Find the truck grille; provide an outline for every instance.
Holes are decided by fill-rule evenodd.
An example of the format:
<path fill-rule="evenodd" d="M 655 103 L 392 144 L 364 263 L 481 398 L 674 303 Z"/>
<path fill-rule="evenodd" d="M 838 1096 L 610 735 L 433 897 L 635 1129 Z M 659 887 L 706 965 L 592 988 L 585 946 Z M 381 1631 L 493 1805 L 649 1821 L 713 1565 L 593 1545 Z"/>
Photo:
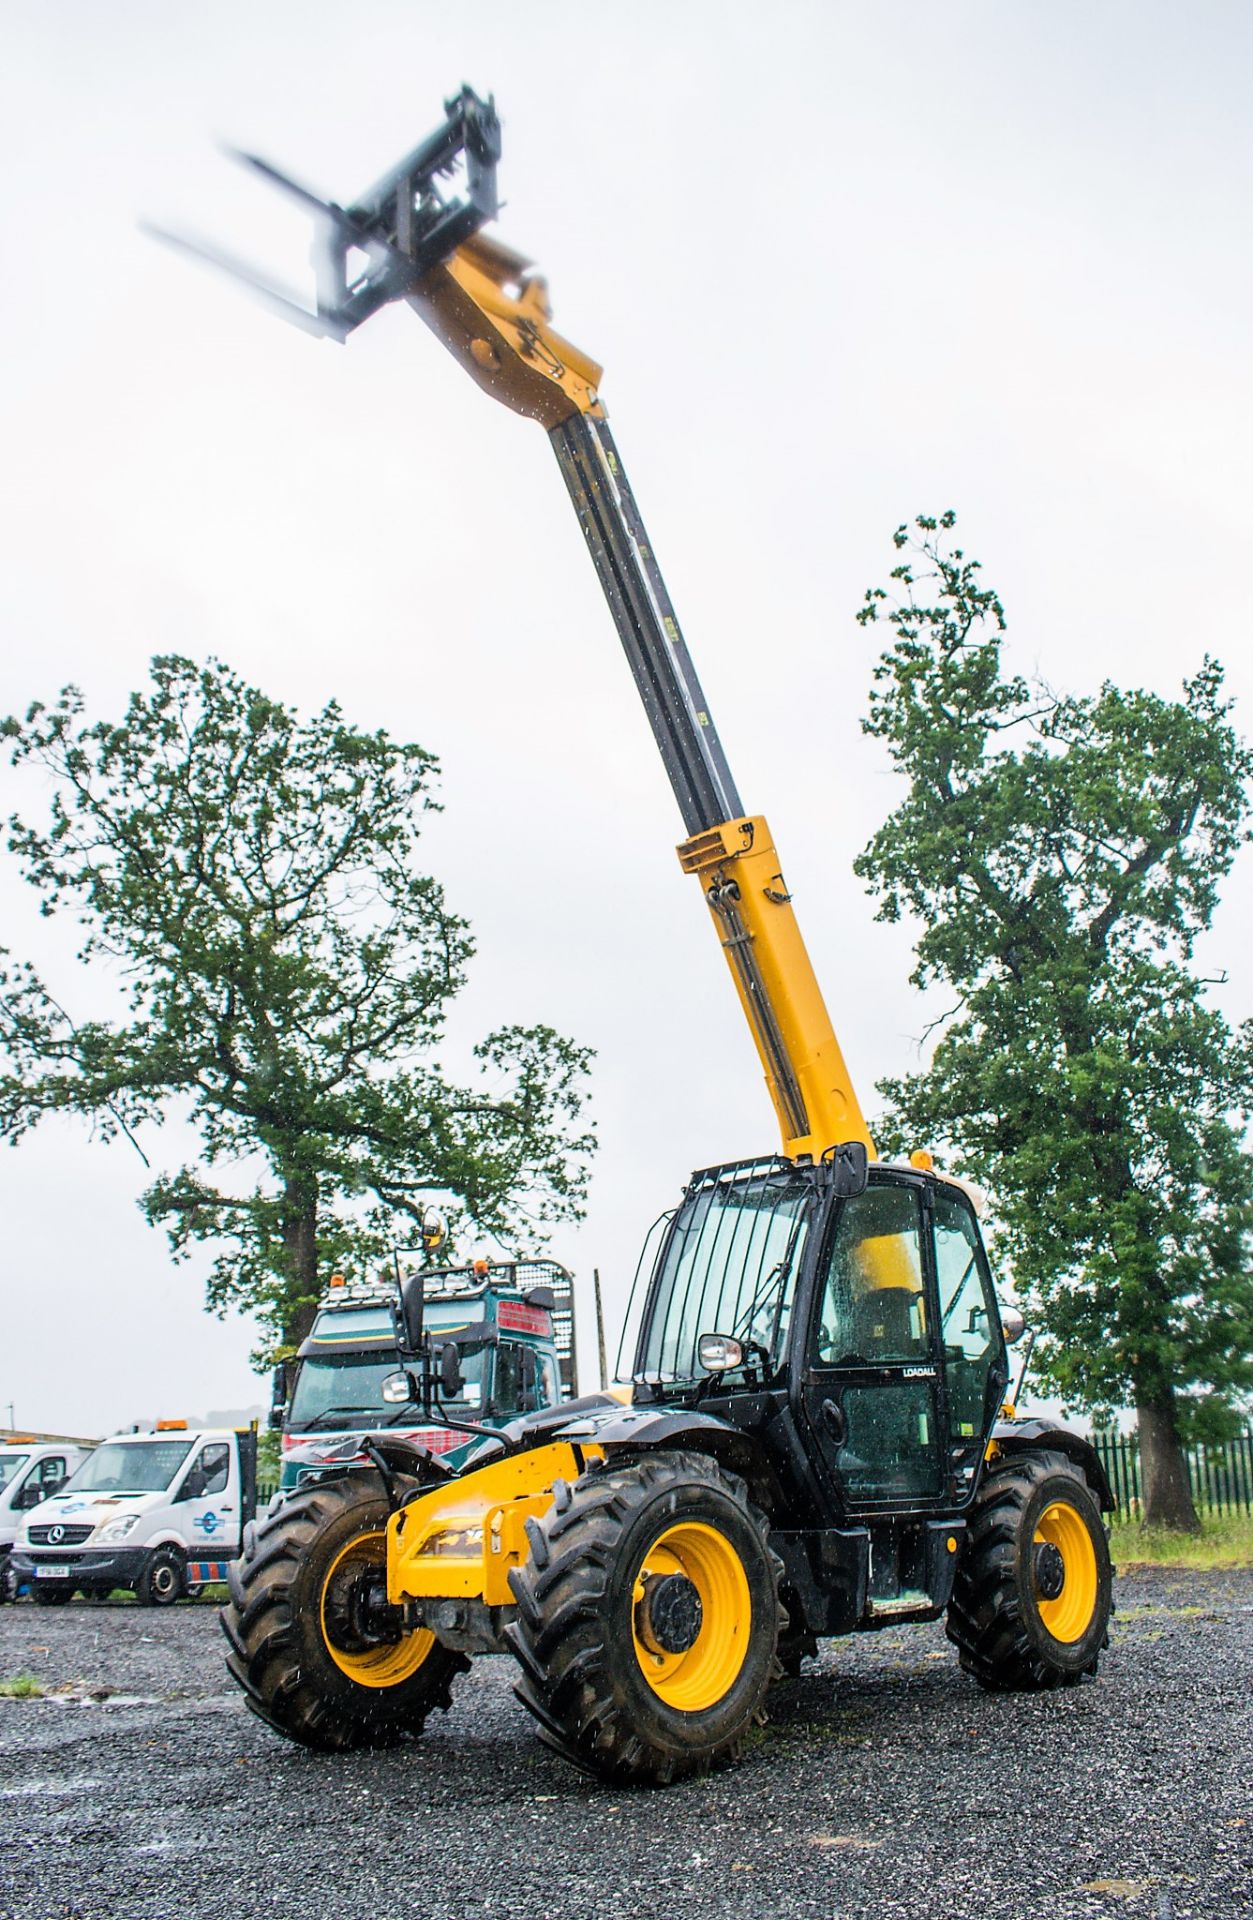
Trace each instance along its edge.
<path fill-rule="evenodd" d="M 71 1546 L 81 1544 L 89 1538 L 93 1530 L 92 1525 L 56 1523 L 28 1527 L 28 1537 L 31 1543 L 37 1545 Z"/>

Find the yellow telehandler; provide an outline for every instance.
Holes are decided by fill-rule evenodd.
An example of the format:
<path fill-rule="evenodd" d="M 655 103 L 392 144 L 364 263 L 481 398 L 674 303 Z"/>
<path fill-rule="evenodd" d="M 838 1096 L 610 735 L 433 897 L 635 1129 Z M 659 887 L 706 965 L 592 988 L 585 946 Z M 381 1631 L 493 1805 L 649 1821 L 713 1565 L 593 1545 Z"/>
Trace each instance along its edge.
<path fill-rule="evenodd" d="M 1006 1333 L 970 1190 L 919 1154 L 901 1166 L 878 1161 L 803 942 L 769 827 L 743 807 L 606 421 L 599 366 L 552 330 L 546 284 L 525 259 L 481 230 L 495 214 L 500 127 L 493 105 L 466 89 L 447 105 L 444 125 L 349 207 L 323 203 L 258 159 L 249 163 L 298 197 L 317 221 L 317 304 L 306 309 L 261 286 L 288 318 L 339 341 L 386 302 L 404 298 L 485 391 L 542 426 L 552 442 L 684 820 L 679 861 L 697 881 L 760 1056 L 781 1133 L 780 1152 L 694 1173 L 648 1267 L 628 1405 L 601 1394 L 524 1416 L 497 1430 L 462 1421 L 475 1442 L 455 1472 L 411 1441 L 369 1435 L 369 1466 L 333 1467 L 251 1532 L 223 1616 L 231 1670 L 258 1715 L 281 1734 L 323 1750 L 382 1744 L 416 1734 L 473 1654 L 505 1651 L 518 1661 L 517 1693 L 551 1746 L 579 1767 L 613 1780 L 664 1783 L 734 1759 L 781 1671 L 794 1671 L 819 1638 L 946 1616 L 961 1663 L 987 1689 L 1063 1688 L 1096 1671 L 1112 1605 L 1104 1513 L 1114 1504 L 1094 1449 L 1075 1434 L 1008 1408 Z M 458 1358 L 424 1327 L 420 1278 L 397 1297 L 400 1366 L 388 1391 L 430 1409 L 456 1397 Z"/>

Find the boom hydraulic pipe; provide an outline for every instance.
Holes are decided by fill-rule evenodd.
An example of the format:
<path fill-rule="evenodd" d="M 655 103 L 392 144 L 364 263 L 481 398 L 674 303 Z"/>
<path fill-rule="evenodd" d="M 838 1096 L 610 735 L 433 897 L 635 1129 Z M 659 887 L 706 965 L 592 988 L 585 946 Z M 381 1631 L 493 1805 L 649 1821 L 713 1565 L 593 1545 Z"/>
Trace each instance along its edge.
<path fill-rule="evenodd" d="M 446 124 L 350 208 L 323 202 L 261 160 L 240 156 L 312 211 L 319 225 L 316 310 L 300 307 L 245 270 L 243 274 L 266 299 L 306 329 L 340 340 L 387 301 L 403 296 L 483 389 L 501 403 L 543 425 L 549 435 L 689 836 L 677 850 L 683 868 L 698 879 L 760 1057 L 788 1157 L 816 1159 L 845 1141 L 872 1143 L 797 922 L 770 831 L 761 816 L 746 815 L 607 422 L 599 391 L 601 367 L 553 330 L 546 283 L 527 259 L 478 230 L 496 210 L 495 173 L 501 134 L 493 106 L 466 89 L 447 105 Z M 465 198 L 451 198 L 441 182 L 460 160 L 465 168 Z M 238 262 L 210 253 L 205 256 L 239 275 Z M 351 259 L 366 261 L 354 279 L 348 270 Z"/>

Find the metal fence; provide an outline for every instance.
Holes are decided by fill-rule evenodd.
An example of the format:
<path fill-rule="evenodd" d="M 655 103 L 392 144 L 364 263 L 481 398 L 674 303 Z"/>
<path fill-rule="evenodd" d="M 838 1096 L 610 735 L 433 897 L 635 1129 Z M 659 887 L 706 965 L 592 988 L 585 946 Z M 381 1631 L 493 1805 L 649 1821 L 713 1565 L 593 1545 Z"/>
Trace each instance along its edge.
<path fill-rule="evenodd" d="M 1218 1515 L 1253 1512 L 1253 1430 L 1249 1430 L 1222 1445 L 1198 1446 L 1184 1450 L 1194 1503 L 1199 1510 Z M 1142 1517 L 1139 1436 L 1097 1432 L 1092 1440 L 1107 1474 L 1120 1517 L 1136 1521 Z"/>

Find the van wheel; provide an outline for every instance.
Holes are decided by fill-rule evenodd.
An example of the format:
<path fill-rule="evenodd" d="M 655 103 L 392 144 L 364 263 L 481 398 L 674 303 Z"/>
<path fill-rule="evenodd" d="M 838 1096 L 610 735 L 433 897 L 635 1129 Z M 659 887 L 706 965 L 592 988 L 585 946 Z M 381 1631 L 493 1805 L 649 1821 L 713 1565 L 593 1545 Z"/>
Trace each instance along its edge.
<path fill-rule="evenodd" d="M 165 1606 L 174 1604 L 186 1592 L 186 1578 L 183 1558 L 174 1547 L 159 1547 L 149 1556 L 136 1587 L 136 1594 L 139 1604 L 147 1606 Z"/>

